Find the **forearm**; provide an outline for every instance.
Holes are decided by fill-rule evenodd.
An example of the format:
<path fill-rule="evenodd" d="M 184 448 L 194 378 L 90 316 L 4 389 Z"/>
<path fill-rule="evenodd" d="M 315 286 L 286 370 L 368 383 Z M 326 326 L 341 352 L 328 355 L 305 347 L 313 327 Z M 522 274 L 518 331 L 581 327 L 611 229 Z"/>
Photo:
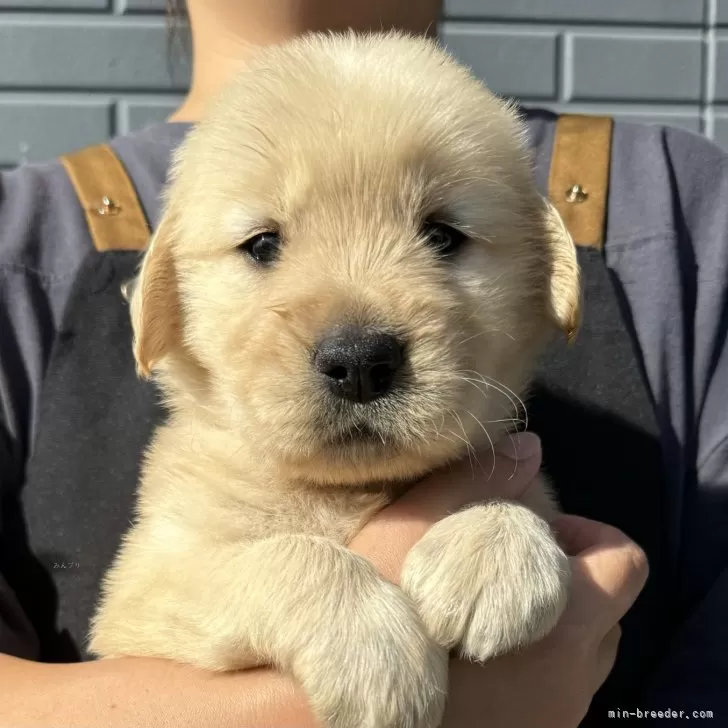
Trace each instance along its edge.
<path fill-rule="evenodd" d="M 160 728 L 229 728 L 317 728 L 302 693 L 288 678 L 271 670 L 252 670 L 240 673 L 220 674 L 205 673 L 170 661 L 141 658 L 127 658 L 66 665 L 47 665 L 0 655 L 0 725 L 16 728 Z"/>

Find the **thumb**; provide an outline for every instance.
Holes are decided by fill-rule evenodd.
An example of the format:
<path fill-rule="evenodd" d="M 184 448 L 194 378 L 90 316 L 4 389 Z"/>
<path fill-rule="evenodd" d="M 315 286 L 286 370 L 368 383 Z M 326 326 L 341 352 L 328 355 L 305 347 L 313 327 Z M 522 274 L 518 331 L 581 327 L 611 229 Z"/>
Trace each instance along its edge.
<path fill-rule="evenodd" d="M 497 442 L 489 452 L 481 452 L 433 473 L 418 483 L 387 509 L 393 517 L 424 520 L 430 525 L 468 505 L 495 498 L 517 500 L 527 489 L 540 470 L 541 462 L 541 442 L 537 435 L 526 432 L 507 437 Z"/>
<path fill-rule="evenodd" d="M 632 606 L 644 587 L 649 573 L 649 565 L 644 551 L 621 531 L 607 524 L 576 516 L 561 514 L 553 523 L 557 538 L 571 558 L 572 570 L 572 591 L 579 596 L 573 601 L 570 617 L 571 621 L 589 625 L 592 632 L 596 630 L 600 638 L 607 634 Z"/>

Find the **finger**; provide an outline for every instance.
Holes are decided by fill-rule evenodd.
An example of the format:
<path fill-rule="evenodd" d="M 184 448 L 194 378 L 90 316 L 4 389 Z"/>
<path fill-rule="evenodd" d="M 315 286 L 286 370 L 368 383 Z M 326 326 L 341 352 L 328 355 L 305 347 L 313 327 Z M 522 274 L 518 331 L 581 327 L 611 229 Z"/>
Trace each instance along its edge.
<path fill-rule="evenodd" d="M 593 691 L 596 692 L 603 684 L 611 672 L 614 666 L 618 652 L 618 648 L 621 640 L 622 631 L 620 625 L 616 624 L 607 634 L 602 641 L 598 648 L 596 667 L 594 675 L 594 682 L 592 686 Z"/>
<path fill-rule="evenodd" d="M 400 498 L 390 509 L 390 514 L 397 517 L 420 518 L 431 524 L 445 516 L 473 503 L 480 502 L 491 498 L 518 499 L 531 483 L 539 471 L 541 463 L 541 446 L 539 438 L 534 433 L 521 433 L 496 443 L 492 451 L 477 454 L 477 460 L 465 458 L 455 465 L 436 471 L 416 485 Z"/>
<path fill-rule="evenodd" d="M 552 522 L 557 538 L 564 549 L 571 555 L 576 555 L 595 547 L 600 547 L 606 544 L 613 545 L 622 545 L 629 541 L 628 537 L 618 529 L 607 524 L 580 516 L 568 514 L 559 514 Z"/>
<path fill-rule="evenodd" d="M 499 452 L 478 457 L 482 470 L 473 462 L 472 469 L 467 459 L 448 468 L 436 472 L 414 486 L 398 500 L 377 514 L 348 545 L 352 550 L 368 558 L 386 578 L 397 583 L 402 562 L 409 551 L 433 524 L 466 506 L 496 497 L 515 498 L 528 487 L 539 471 L 541 459 L 540 440 L 534 435 L 522 433 L 515 450 L 506 451 L 523 459 L 516 460 Z"/>
<path fill-rule="evenodd" d="M 557 518 L 558 537 L 572 555 L 572 590 L 575 596 L 571 601 L 570 619 L 590 627 L 593 634 L 600 638 L 607 634 L 631 607 L 644 587 L 649 571 L 646 557 L 643 550 L 617 529 L 600 523 L 572 516 Z"/>

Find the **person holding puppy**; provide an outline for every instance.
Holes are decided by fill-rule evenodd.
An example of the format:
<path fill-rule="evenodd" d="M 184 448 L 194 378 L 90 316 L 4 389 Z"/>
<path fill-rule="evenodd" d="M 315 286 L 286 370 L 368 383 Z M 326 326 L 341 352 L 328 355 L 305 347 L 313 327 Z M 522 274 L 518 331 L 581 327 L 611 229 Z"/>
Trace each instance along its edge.
<path fill-rule="evenodd" d="M 610 296 L 595 242 L 582 260 L 589 295 L 601 302 L 601 318 L 584 329 L 571 357 L 558 352 L 544 370 L 542 392 L 536 396 L 536 423 L 548 445 L 546 456 L 568 509 L 620 525 L 642 545 L 653 563 L 649 586 L 623 643 L 629 660 L 612 695 L 622 695 L 623 684 L 639 680 L 642 696 L 680 695 L 673 687 L 689 665 L 694 682 L 686 698 L 718 699 L 709 675 L 699 672 L 708 657 L 680 645 L 684 629 L 693 645 L 706 636 L 689 619 L 696 608 L 716 610 L 726 597 L 720 574 L 726 563 L 720 534 L 708 527 L 721 517 L 720 483 L 725 483 L 726 435 L 717 400 L 725 379 L 724 332 L 718 323 L 726 301 L 715 288 L 726 266 L 725 226 L 715 203 L 726 160 L 711 144 L 683 133 L 617 125 L 612 136 L 611 183 L 604 253 L 620 281 L 623 298 Z M 98 316 L 83 336 L 57 332 L 62 312 L 85 301 L 75 289 L 90 235 L 66 172 L 59 164 L 10 172 L 3 180 L 0 253 L 4 278 L 2 308 L 10 323 L 1 336 L 3 429 L 2 615 L 0 669 L 7 694 L 0 716 L 8 724 L 146 725 L 167 721 L 180 725 L 311 725 L 305 702 L 292 684 L 269 670 L 213 677 L 159 661 L 135 659 L 49 665 L 31 661 L 72 663 L 80 648 L 54 627 L 54 587 L 59 593 L 63 616 L 67 598 L 94 598 L 83 574 L 83 550 L 49 559 L 37 545 L 37 533 L 47 523 L 82 527 L 83 502 L 93 502 L 96 522 L 113 517 L 120 505 L 113 492 L 84 491 L 94 483 L 92 462 L 60 452 L 78 425 L 85 432 L 88 424 L 64 397 L 100 356 L 91 346 L 94 331 L 116 324 L 111 315 Z M 531 649 L 478 666 L 454 660 L 446 725 L 472 725 L 484 717 L 493 725 L 577 726 L 613 664 L 620 632 L 619 623 L 640 591 L 647 573 L 644 551 L 618 530 L 574 516 L 561 516 L 555 525 L 575 571 L 570 606 L 555 632 Z M 196 3 L 188 4 L 195 48 L 195 66 L 190 94 L 170 123 L 114 142 L 154 227 L 158 213 L 158 196 L 171 152 L 202 113 L 208 98 L 240 68 L 258 45 L 277 42 L 309 30 L 396 27 L 430 32 L 441 8 L 434 2 L 396 3 Z M 369 523 L 351 544 L 396 583 L 404 555 L 429 526 L 463 504 L 494 497 L 524 498 L 540 461 L 538 441 L 523 435 L 520 451 L 494 452 L 494 475 L 485 483 L 474 482 L 469 468 L 435 474 Z M 603 457 L 613 459 L 612 448 L 635 455 L 637 466 L 595 473 L 587 459 L 595 444 L 573 423 L 583 423 L 578 399 L 627 421 L 598 443 Z M 546 186 L 555 119 L 534 113 L 529 118 L 538 176 Z M 120 461 L 135 462 L 147 429 L 142 416 L 105 435 L 119 438 Z M 633 199 L 642 178 L 630 163 L 637 150 L 656 167 L 645 174 L 655 194 Z M 59 478 L 73 476 L 74 488 L 60 490 L 63 501 L 44 513 L 31 499 L 53 503 L 60 491 L 41 473 L 51 471 Z M 77 367 L 65 368 L 48 361 L 51 345 L 73 347 Z M 562 413 L 561 434 L 570 433 L 572 453 L 563 453 L 545 423 Z M 52 570 L 58 563 L 73 589 L 29 571 L 33 565 Z M 663 623 L 650 619 L 655 602 L 670 597 Z M 588 487 L 606 476 L 613 480 L 610 493 Z M 620 371 L 620 382 L 594 364 L 600 361 Z M 644 367 L 647 388 L 629 376 Z M 560 377 L 558 362 L 566 362 L 569 388 Z M 675 332 L 674 316 L 686 318 L 685 328 Z M 674 373 L 691 370 L 690 387 Z M 574 200 L 594 192 L 569 188 Z M 628 304 L 632 317 L 621 317 L 618 304 Z M 638 286 L 625 273 L 644 272 Z M 109 379 L 122 390 L 138 384 Z M 683 177 L 675 182 L 669 170 L 680 167 Z M 563 464 L 572 461 L 581 467 L 576 475 Z M 652 398 L 662 419 L 652 421 Z M 665 574 L 675 575 L 681 583 L 669 586 Z M 653 266 L 660 266 L 659 287 L 653 278 Z M 679 263 L 692 254 L 693 269 Z M 590 391 L 601 392 L 601 399 L 589 401 Z M 660 471 L 663 457 L 674 470 Z M 53 542 L 62 555 L 69 545 Z M 118 476 L 133 481 L 131 470 Z"/>

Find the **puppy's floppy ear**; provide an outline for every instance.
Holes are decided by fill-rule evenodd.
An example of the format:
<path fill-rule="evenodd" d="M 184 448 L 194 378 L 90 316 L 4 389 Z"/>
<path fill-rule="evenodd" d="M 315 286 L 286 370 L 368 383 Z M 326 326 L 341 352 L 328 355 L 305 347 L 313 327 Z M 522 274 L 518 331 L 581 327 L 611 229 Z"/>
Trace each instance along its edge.
<path fill-rule="evenodd" d="M 141 267 L 134 285 L 130 303 L 134 342 L 133 350 L 138 374 L 144 378 L 149 378 L 155 365 L 181 341 L 181 318 L 178 282 L 173 253 L 173 235 L 176 228 L 172 214 L 168 212 L 164 216 L 145 253 Z"/>
<path fill-rule="evenodd" d="M 548 302 L 551 317 L 558 328 L 565 333 L 569 342 L 574 341 L 581 322 L 581 279 L 575 244 L 558 211 L 549 201 L 544 200 L 544 225 L 546 234 L 550 268 L 550 275 L 548 285 Z"/>

